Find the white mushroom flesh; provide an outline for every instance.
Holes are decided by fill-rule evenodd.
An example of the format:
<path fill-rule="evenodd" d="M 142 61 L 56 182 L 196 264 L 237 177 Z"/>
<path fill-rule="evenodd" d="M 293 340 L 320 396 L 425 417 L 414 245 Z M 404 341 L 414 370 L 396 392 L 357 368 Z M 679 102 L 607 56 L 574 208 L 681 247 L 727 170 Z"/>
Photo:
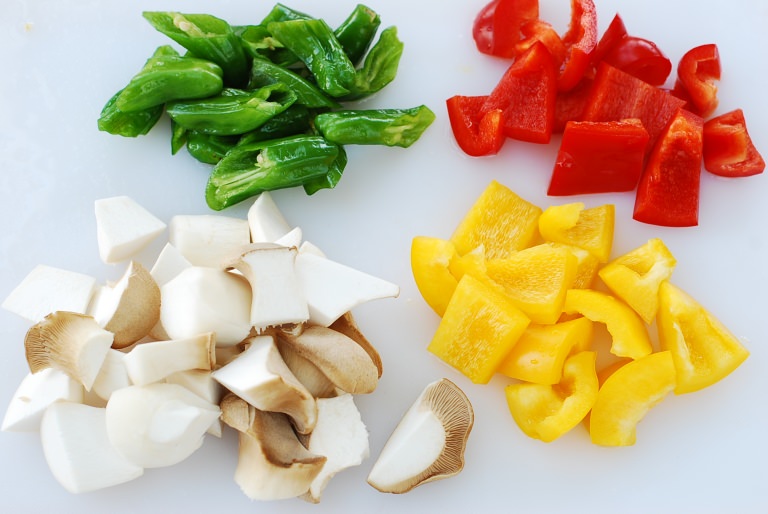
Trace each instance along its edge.
<path fill-rule="evenodd" d="M 204 266 L 216 268 L 222 267 L 222 263 L 230 260 L 233 255 L 239 254 L 242 248 L 250 243 L 250 230 L 247 220 L 232 217 L 217 215 L 177 215 L 172 218 L 169 227 L 169 240 L 172 245 L 177 248 L 186 259 L 195 266 Z"/>
<path fill-rule="evenodd" d="M 114 197 L 96 200 L 95 209 L 99 255 L 104 263 L 115 263 L 130 259 L 152 242 L 166 228 L 166 224 L 153 215 L 128 196 L 118 196 Z"/>
<path fill-rule="evenodd" d="M 30 432 L 39 430 L 44 411 L 51 404 L 57 401 L 68 401 L 80 404 L 83 400 L 83 386 L 63 371 L 53 368 L 48 368 L 35 373 L 28 373 L 19 385 L 12 398 L 6 411 L 2 424 L 2 431 Z"/>

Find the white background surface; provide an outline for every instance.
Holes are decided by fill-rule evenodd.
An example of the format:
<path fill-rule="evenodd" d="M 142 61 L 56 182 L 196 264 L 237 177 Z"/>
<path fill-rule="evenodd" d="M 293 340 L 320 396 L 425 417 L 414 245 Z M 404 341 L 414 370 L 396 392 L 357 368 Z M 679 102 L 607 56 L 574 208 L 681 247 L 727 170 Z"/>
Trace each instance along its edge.
<path fill-rule="evenodd" d="M 497 157 L 476 160 L 463 155 L 452 140 L 443 101 L 454 94 L 488 94 L 506 67 L 507 63 L 478 54 L 471 37 L 471 23 L 484 0 L 462 2 L 383 0 L 368 3 L 381 14 L 383 26 L 396 25 L 406 46 L 397 80 L 365 105 L 373 107 L 408 107 L 426 103 L 438 118 L 419 143 L 407 150 L 370 147 L 349 148 L 349 165 L 338 188 L 307 198 L 300 189 L 273 193 L 289 222 L 302 227 L 306 238 L 323 248 L 330 257 L 400 284 L 401 297 L 369 304 L 356 311 L 360 326 L 384 356 L 385 373 L 376 393 L 356 400 L 370 431 L 371 451 L 375 458 L 402 413 L 428 382 L 446 376 L 461 386 L 475 405 L 476 423 L 467 447 L 465 471 L 453 479 L 428 484 L 402 496 L 380 494 L 364 482 L 373 459 L 334 478 L 317 506 L 294 500 L 253 505 L 231 480 L 236 460 L 236 437 L 229 431 L 222 440 L 209 437 L 200 451 L 176 467 L 147 471 L 141 480 L 79 497 L 66 493 L 48 472 L 36 434 L 0 433 L 0 511 L 7 512 L 269 512 L 473 512 L 500 509 L 517 512 L 768 512 L 765 461 L 768 456 L 768 357 L 766 324 L 768 176 L 731 181 L 702 174 L 700 227 L 668 230 L 632 221 L 633 194 L 581 197 L 588 205 L 617 204 L 614 256 L 661 236 L 679 261 L 672 280 L 704 304 L 742 339 L 753 355 L 721 384 L 691 395 L 667 398 L 641 422 L 635 447 L 610 449 L 593 446 L 581 426 L 550 445 L 526 438 L 516 426 L 506 408 L 502 379 L 475 387 L 424 350 L 439 321 L 419 296 L 410 273 L 409 250 L 413 235 L 447 237 L 492 178 L 543 207 L 569 199 L 547 199 L 545 192 L 558 143 L 539 146 L 509 141 Z M 133 140 L 97 132 L 96 120 L 103 103 L 130 79 L 156 47 L 168 41 L 141 18 L 142 9 L 213 13 L 235 24 L 258 23 L 273 3 L 238 0 L 206 1 L 4 0 L 0 20 L 0 196 L 0 296 L 4 298 L 38 262 L 85 273 L 106 281 L 120 275 L 123 267 L 102 265 L 97 256 L 93 201 L 127 193 L 167 222 L 173 214 L 208 213 L 202 193 L 209 169 L 184 153 L 171 157 L 167 124 L 159 125 L 149 136 Z M 655 40 L 675 64 L 688 48 L 709 42 L 719 46 L 723 67 L 718 113 L 743 107 L 754 143 L 768 155 L 768 120 L 764 101 L 768 85 L 768 4 L 758 0 L 596 1 L 601 33 L 618 11 L 631 34 Z M 26 322 L 0 311 L 0 411 L 4 408 L 27 369 L 22 350 Z M 354 0 L 317 2 L 293 0 L 286 4 L 338 24 L 354 6 Z M 565 30 L 569 7 L 568 0 L 541 0 L 542 18 Z M 243 216 L 247 204 L 225 213 Z"/>

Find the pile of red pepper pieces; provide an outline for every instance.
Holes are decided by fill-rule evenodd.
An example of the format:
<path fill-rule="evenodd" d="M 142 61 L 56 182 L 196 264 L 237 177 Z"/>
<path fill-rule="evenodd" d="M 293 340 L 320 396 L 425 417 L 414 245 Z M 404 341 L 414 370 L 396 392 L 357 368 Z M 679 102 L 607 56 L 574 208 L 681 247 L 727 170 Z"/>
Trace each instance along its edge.
<path fill-rule="evenodd" d="M 493 0 L 478 13 L 473 25 L 473 37 L 480 52 L 513 61 L 488 96 L 455 96 L 447 100 L 448 113 L 455 140 L 465 153 L 472 156 L 495 155 L 508 138 L 540 144 L 549 144 L 552 134 L 563 133 L 548 190 L 551 197 L 637 190 L 633 218 L 641 222 L 666 226 L 697 226 L 702 162 L 707 172 L 726 177 L 742 177 L 762 173 L 766 164 L 749 137 L 743 111 L 737 109 L 712 117 L 718 105 L 717 86 L 722 69 L 716 44 L 699 45 L 685 53 L 677 65 L 674 88 L 663 88 L 673 70 L 671 61 L 654 42 L 629 34 L 618 13 L 598 39 L 597 14 L 593 0 L 571 0 L 571 25 L 562 36 L 547 22 L 539 18 L 539 0 Z"/>

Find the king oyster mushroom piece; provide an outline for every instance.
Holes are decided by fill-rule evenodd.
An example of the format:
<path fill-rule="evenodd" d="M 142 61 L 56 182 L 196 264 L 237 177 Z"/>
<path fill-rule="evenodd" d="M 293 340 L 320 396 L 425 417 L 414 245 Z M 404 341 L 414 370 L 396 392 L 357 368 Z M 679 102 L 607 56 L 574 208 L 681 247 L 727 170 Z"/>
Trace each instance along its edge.
<path fill-rule="evenodd" d="M 192 265 L 181 253 L 178 249 L 169 243 L 166 243 L 151 268 L 150 273 L 160 288 L 175 277 L 184 270 L 192 266 Z M 157 340 L 164 340 L 171 339 L 163 327 L 160 319 L 149 333 L 149 337 Z"/>
<path fill-rule="evenodd" d="M 176 372 L 166 377 L 165 382 L 167 383 L 180 385 L 211 404 L 218 405 L 223 395 L 223 388 L 212 376 L 211 371 L 199 370 L 187 370 Z M 215 419 L 206 432 L 218 438 L 222 437 L 222 424 L 220 419 Z"/>
<path fill-rule="evenodd" d="M 309 433 L 314 428 L 317 418 L 317 406 L 314 397 L 292 373 L 281 356 L 271 335 L 255 336 L 249 340 L 247 349 L 230 363 L 213 372 L 212 376 L 227 389 L 261 411 L 279 412 L 288 415 L 293 421 L 297 431 L 301 433 Z"/>
<path fill-rule="evenodd" d="M 113 343 L 113 334 L 100 326 L 91 316 L 63 311 L 58 311 L 50 314 L 29 329 L 25 338 L 25 352 L 30 371 L 34 373 L 50 367 L 60 369 L 82 384 L 86 391 L 90 390 Z"/>
<path fill-rule="evenodd" d="M 108 401 L 112 393 L 117 390 L 132 385 L 126 366 L 125 358 L 126 354 L 122 351 L 114 349 L 110 349 L 93 384 L 92 391 L 97 397 L 105 401 Z"/>
<path fill-rule="evenodd" d="M 315 455 L 305 448 L 298 439 L 287 416 L 279 413 L 260 411 L 235 395 L 231 394 L 222 399 L 222 421 L 239 432 L 239 455 L 234 479 L 248 498 L 256 500 L 277 500 L 297 497 L 308 491 L 313 481 L 321 471 L 327 459 L 323 456 Z"/>
<path fill-rule="evenodd" d="M 148 335 L 160 318 L 161 295 L 160 290 L 149 272 L 140 263 L 132 261 L 119 281 L 110 287 L 102 288 L 96 298 L 90 312 L 100 325 L 114 334 L 113 347 L 118 349 L 127 347 Z"/>
<path fill-rule="evenodd" d="M 378 375 L 380 379 L 383 372 L 383 362 L 380 355 L 374 346 L 364 335 L 359 328 L 351 312 L 347 312 L 331 324 L 329 328 L 345 335 L 356 342 L 364 349 L 376 366 L 378 370 Z"/>
<path fill-rule="evenodd" d="M 212 370 L 215 365 L 215 338 L 214 333 L 209 332 L 192 337 L 165 341 L 147 342 L 134 346 L 124 359 L 125 365 L 132 384 L 143 385 L 159 381 L 176 372 L 190 370 Z"/>
<path fill-rule="evenodd" d="M 2 424 L 2 431 L 30 432 L 39 430 L 44 411 L 51 404 L 57 401 L 68 401 L 80 404 L 83 400 L 83 386 L 71 378 L 66 372 L 53 368 L 48 368 L 34 373 L 28 373 L 19 385 L 12 398 L 6 411 Z"/>
<path fill-rule="evenodd" d="M 453 383 L 445 378 L 428 385 L 405 414 L 389 438 L 372 468 L 367 480 L 369 484 L 381 492 L 404 493 L 421 484 L 457 475 L 463 468 L 465 447 L 474 421 L 473 409 L 466 395 Z"/>
<path fill-rule="evenodd" d="M 292 228 L 288 223 L 274 201 L 270 193 L 266 191 L 257 196 L 247 213 L 247 218 L 250 231 L 251 241 L 255 243 L 266 242 L 274 242 L 289 233 Z"/>
<path fill-rule="evenodd" d="M 169 242 L 178 249 L 185 258 L 195 266 L 201 266 L 217 268 L 222 267 L 222 263 L 229 260 L 232 255 L 238 254 L 242 247 L 246 246 L 251 242 L 248 221 L 244 219 L 218 215 L 177 215 L 172 218 L 169 227 Z"/>
<path fill-rule="evenodd" d="M 144 248 L 166 228 L 166 224 L 157 218 L 129 197 L 125 196 L 118 196 L 110 198 L 96 200 L 94 207 L 96 220 L 99 255 L 104 263 L 115 263 L 130 259 Z"/>
<path fill-rule="evenodd" d="M 294 347 L 279 336 L 274 338 L 278 349 L 284 361 L 290 370 L 300 383 L 305 386 L 312 396 L 317 399 L 322 398 L 329 398 L 337 395 L 337 389 L 334 383 L 315 365 L 311 361 L 300 355 Z"/>

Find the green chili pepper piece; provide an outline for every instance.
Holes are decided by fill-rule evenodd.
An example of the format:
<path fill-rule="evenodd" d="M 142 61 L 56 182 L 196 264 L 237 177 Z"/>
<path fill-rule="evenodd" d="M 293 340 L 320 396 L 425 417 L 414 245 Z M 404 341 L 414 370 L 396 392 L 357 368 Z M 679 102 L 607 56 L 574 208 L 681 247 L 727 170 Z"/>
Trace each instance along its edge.
<path fill-rule="evenodd" d="M 206 14 L 184 14 L 177 12 L 144 12 L 143 16 L 155 29 L 169 37 L 188 50 L 194 56 L 212 61 L 221 67 L 226 85 L 230 87 L 243 87 L 248 79 L 248 61 L 240 40 L 227 22 L 214 16 Z"/>
<path fill-rule="evenodd" d="M 293 71 L 263 59 L 255 59 L 252 64 L 251 77 L 248 88 L 253 89 L 277 83 L 284 84 L 297 95 L 296 103 L 312 108 L 337 108 L 341 106 L 317 87 Z"/>
<path fill-rule="evenodd" d="M 272 22 L 276 22 L 292 20 L 308 19 L 312 19 L 313 17 L 305 13 L 289 7 L 281 3 L 276 3 L 272 9 L 262 21 L 260 24 L 265 26 Z"/>
<path fill-rule="evenodd" d="M 383 30 L 376 43 L 365 58 L 362 68 L 357 71 L 354 83 L 350 88 L 350 93 L 340 99 L 346 101 L 358 100 L 379 91 L 395 79 L 404 45 L 397 36 L 397 29 L 393 26 Z"/>
<path fill-rule="evenodd" d="M 325 175 L 311 179 L 304 183 L 303 187 L 307 195 L 311 195 L 322 189 L 333 189 L 337 185 L 341 178 L 348 161 L 347 154 L 343 147 L 339 145 L 339 153 L 336 159 L 332 164 L 329 170 Z"/>
<path fill-rule="evenodd" d="M 171 147 L 172 155 L 175 155 L 187 142 L 187 137 L 188 133 L 187 129 L 179 125 L 171 120 Z"/>
<path fill-rule="evenodd" d="M 316 128 L 326 139 L 341 145 L 347 144 L 396 146 L 407 148 L 417 141 L 425 130 L 435 119 L 435 114 L 427 107 L 422 105 L 418 107 L 407 109 L 343 110 L 328 112 L 317 115 L 314 122 Z"/>
<path fill-rule="evenodd" d="M 355 67 L 345 53 L 343 48 L 325 21 L 318 19 L 294 20 L 278 22 L 272 22 L 267 25 L 268 30 L 287 48 L 297 55 L 314 77 L 319 88 L 324 91 L 332 97 L 340 97 L 348 94 L 355 81 Z"/>
<path fill-rule="evenodd" d="M 116 107 L 123 112 L 132 112 L 141 111 L 174 100 L 202 98 L 217 94 L 223 89 L 222 71 L 219 66 L 207 60 L 170 54 L 162 54 L 151 57 L 139 73 L 135 75 L 116 99 Z"/>
<path fill-rule="evenodd" d="M 227 152 L 237 144 L 240 138 L 236 136 L 221 136 L 205 134 L 194 131 L 189 131 L 187 135 L 187 149 L 190 155 L 200 162 L 216 165 L 222 159 Z"/>
<path fill-rule="evenodd" d="M 277 139 L 296 135 L 309 134 L 311 127 L 311 122 L 315 114 L 303 105 L 295 104 L 278 114 L 256 129 L 243 135 L 239 141 L 243 144 L 248 144 L 273 139 Z"/>
<path fill-rule="evenodd" d="M 285 48 L 268 30 L 264 25 L 250 25 L 248 26 L 237 26 L 232 28 L 239 37 L 246 52 L 252 59 L 266 59 L 282 67 L 288 67 L 300 61 L 293 52 Z"/>
<path fill-rule="evenodd" d="M 262 192 L 302 185 L 309 180 L 327 175 L 339 155 L 339 147 L 319 136 L 294 136 L 286 138 L 248 144 L 239 144 L 230 150 L 227 154 L 214 168 L 209 178 L 206 190 L 206 201 L 211 209 L 221 210 Z"/>
<path fill-rule="evenodd" d="M 154 106 L 146 109 L 133 112 L 124 112 L 118 109 L 116 105 L 117 99 L 123 90 L 120 90 L 108 100 L 101 112 L 98 122 L 98 129 L 114 135 L 118 135 L 126 137 L 134 137 L 147 134 L 154 126 L 163 114 L 163 105 Z"/>
<path fill-rule="evenodd" d="M 381 22 L 378 14 L 368 7 L 362 4 L 358 4 L 343 23 L 333 32 L 342 46 L 353 65 L 357 66 L 362 60 L 373 41 Z"/>
<path fill-rule="evenodd" d="M 166 111 L 174 122 L 188 129 L 208 134 L 223 135 L 239 135 L 256 129 L 277 114 L 283 111 L 295 102 L 297 96 L 283 84 L 274 84 L 251 91 L 232 89 L 225 89 L 220 95 L 198 100 L 169 102 L 166 107 Z"/>

